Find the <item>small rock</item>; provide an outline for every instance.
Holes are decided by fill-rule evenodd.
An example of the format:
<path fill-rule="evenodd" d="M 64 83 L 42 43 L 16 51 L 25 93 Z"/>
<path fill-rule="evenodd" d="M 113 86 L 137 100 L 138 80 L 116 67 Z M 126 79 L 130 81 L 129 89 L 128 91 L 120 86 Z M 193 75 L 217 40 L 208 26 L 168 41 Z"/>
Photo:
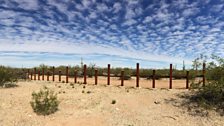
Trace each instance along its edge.
<path fill-rule="evenodd" d="M 162 102 L 158 101 L 154 101 L 155 104 L 160 104 Z"/>
<path fill-rule="evenodd" d="M 112 100 L 111 104 L 116 104 L 116 100 Z"/>

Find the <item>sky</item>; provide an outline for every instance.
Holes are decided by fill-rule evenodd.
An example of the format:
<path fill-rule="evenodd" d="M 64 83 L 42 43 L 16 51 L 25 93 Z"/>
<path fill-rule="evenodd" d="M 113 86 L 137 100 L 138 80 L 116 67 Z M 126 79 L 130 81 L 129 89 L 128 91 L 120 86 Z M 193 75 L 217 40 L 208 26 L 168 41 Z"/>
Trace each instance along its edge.
<path fill-rule="evenodd" d="M 86 65 L 95 64 L 103 67 L 110 63 L 112 67 L 135 67 L 137 61 L 144 68 L 168 68 L 170 63 L 174 64 L 177 68 L 182 68 L 183 60 L 189 69 L 193 60 L 201 54 L 210 56 L 212 54 L 222 57 L 224 56 L 224 0 L 0 0 L 0 64 L 15 67 L 32 67 L 40 64 L 44 64 L 57 66 L 62 65 L 80 65 L 81 57 Z"/>

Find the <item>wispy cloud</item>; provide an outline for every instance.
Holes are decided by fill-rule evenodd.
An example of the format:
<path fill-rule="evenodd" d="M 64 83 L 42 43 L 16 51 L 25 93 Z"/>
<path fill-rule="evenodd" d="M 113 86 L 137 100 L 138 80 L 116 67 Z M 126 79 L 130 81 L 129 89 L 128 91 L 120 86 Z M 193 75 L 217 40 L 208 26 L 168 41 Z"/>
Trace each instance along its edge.
<path fill-rule="evenodd" d="M 124 0 L 115 2 L 111 1 L 106 1 L 100 2 L 96 0 L 71 1 L 69 0 L 64 1 L 50 0 L 44 1 L 32 0 L 28 1 L 22 0 L 16 0 L 12 1 L 4 0 L 0 6 L 0 54 L 6 54 L 3 52 L 29 52 L 29 56 L 33 53 L 45 52 L 50 55 L 54 53 L 61 54 L 87 55 L 85 56 L 98 55 L 102 55 L 105 59 L 109 56 L 113 62 L 114 57 L 127 58 L 131 61 L 142 60 L 145 62 L 154 62 L 172 63 L 181 64 L 184 59 L 188 64 L 201 53 L 208 55 L 212 54 L 216 54 L 224 57 L 223 48 L 224 33 L 223 29 L 224 25 L 223 5 L 223 1 L 219 0 L 215 2 L 209 1 L 197 1 L 179 0 L 175 2 L 167 2 L 162 0 L 157 2 L 147 1 Z M 60 58 L 52 58 L 51 61 L 59 61 Z M 75 60 L 66 60 L 66 62 L 72 62 Z M 9 60 L 5 60 L 5 64 L 13 59 Z M 1 63 L 3 58 L 0 58 Z M 22 55 L 24 53 L 18 53 Z M 8 56 L 7 54 L 4 58 Z M 42 57 L 42 55 L 37 56 Z"/>

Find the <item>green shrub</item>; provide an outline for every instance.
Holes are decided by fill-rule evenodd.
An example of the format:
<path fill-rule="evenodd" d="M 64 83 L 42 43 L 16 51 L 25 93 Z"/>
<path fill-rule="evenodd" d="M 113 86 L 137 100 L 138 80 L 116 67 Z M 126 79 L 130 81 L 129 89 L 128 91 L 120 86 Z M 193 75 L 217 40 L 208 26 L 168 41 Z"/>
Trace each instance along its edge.
<path fill-rule="evenodd" d="M 203 87 L 198 87 L 198 89 L 195 94 L 191 97 L 190 98 L 191 101 L 197 103 L 198 105 L 207 109 L 208 108 L 215 108 L 219 111 L 217 112 L 224 112 L 224 79 L 222 79 L 218 81 L 212 81 L 208 83 Z"/>
<path fill-rule="evenodd" d="M 37 93 L 33 92 L 32 95 L 32 101 L 30 103 L 35 113 L 37 113 L 39 115 L 48 115 L 53 113 L 57 111 L 58 109 L 59 101 L 57 100 L 57 96 L 54 92 L 50 90 L 46 87 L 45 87 L 38 92 Z"/>
<path fill-rule="evenodd" d="M 192 83 L 191 88 L 192 89 L 196 89 L 194 93 L 195 94 L 190 97 L 189 98 L 190 102 L 196 103 L 199 107 L 202 107 L 207 109 L 211 108 L 215 108 L 220 114 L 224 114 L 224 74 L 224 62 L 220 62 L 220 61 L 224 61 L 224 59 L 215 57 L 217 58 L 216 61 L 220 64 L 214 64 L 214 62 L 207 63 L 206 79 L 207 79 L 205 86 L 201 86 L 203 85 L 202 82 L 194 83 Z"/>
<path fill-rule="evenodd" d="M 9 69 L 11 68 L 5 68 L 7 67 L 0 66 L 0 87 L 7 87 L 7 85 L 14 85 L 14 82 L 18 81 L 17 80 L 16 76 L 14 75 L 12 70 Z"/>

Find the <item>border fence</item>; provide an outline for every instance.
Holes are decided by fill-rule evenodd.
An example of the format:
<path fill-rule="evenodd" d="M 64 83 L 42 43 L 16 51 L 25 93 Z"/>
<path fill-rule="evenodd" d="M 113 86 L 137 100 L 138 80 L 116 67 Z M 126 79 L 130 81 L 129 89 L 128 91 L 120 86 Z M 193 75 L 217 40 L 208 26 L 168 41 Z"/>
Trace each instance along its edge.
<path fill-rule="evenodd" d="M 49 76 L 53 76 L 52 77 L 52 81 L 55 81 L 55 68 L 53 65 L 51 75 L 49 71 L 45 71 L 45 70 L 43 67 L 41 72 L 39 69 L 38 72 L 36 68 L 35 67 L 33 71 L 29 69 L 27 70 L 26 74 L 27 74 L 29 79 L 32 80 L 40 80 L 41 75 L 42 76 L 42 80 L 45 80 L 45 76 L 47 76 L 47 81 L 50 81 Z M 173 75 L 173 66 L 174 65 L 170 64 L 169 72 L 169 76 L 165 76 L 169 78 L 169 86 L 168 84 L 169 89 L 172 89 L 173 87 L 173 77 L 176 77 L 174 76 Z M 135 73 L 136 81 L 136 87 L 139 87 L 140 85 L 140 64 L 138 63 L 136 63 L 136 69 Z M 152 78 L 152 88 L 156 88 L 156 81 L 155 81 L 158 76 L 156 73 L 156 70 L 152 70 L 152 75 L 150 75 L 148 76 Z M 83 69 L 83 84 L 88 84 L 87 81 L 87 66 L 88 65 L 84 64 Z M 203 63 L 202 75 L 199 76 L 202 77 L 202 83 L 204 87 L 205 83 L 206 79 L 205 80 L 206 65 L 207 64 Z M 125 81 L 124 70 L 121 70 L 120 73 L 120 86 L 124 86 L 125 85 Z M 110 72 L 111 66 L 112 65 L 108 64 L 107 69 L 107 85 L 110 85 L 111 79 L 110 81 L 111 76 Z M 184 77 L 186 80 L 186 88 L 187 90 L 190 86 L 189 85 L 189 76 L 190 72 L 188 71 L 186 71 L 186 75 Z M 95 69 L 94 72 L 94 84 L 97 85 L 98 83 L 98 69 Z M 69 83 L 69 68 L 67 65 L 65 75 L 66 76 L 65 81 L 65 83 Z M 77 82 L 78 73 L 77 70 L 74 70 L 74 83 L 78 83 Z M 58 72 L 58 81 L 61 82 L 62 80 L 61 75 L 62 77 L 62 72 L 60 69 Z M 36 77 L 37 75 L 37 79 Z"/>

